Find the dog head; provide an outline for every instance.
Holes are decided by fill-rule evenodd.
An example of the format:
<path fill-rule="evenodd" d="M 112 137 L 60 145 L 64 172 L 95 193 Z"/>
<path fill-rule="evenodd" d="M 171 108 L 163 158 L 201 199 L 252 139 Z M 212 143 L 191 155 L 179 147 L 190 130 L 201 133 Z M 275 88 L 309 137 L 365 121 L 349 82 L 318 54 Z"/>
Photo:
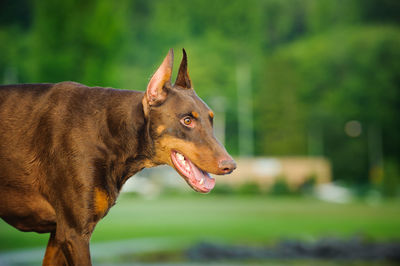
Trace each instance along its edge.
<path fill-rule="evenodd" d="M 186 53 L 183 49 L 183 56 L 175 83 L 171 84 L 171 77 L 173 65 L 173 52 L 172 48 L 149 82 L 142 102 L 147 123 L 147 129 L 154 145 L 154 154 L 152 161 L 156 164 L 167 164 L 173 167 L 195 191 L 207 193 L 214 187 L 215 181 L 208 173 L 220 175 L 231 173 L 236 168 L 236 164 L 221 143 L 215 137 L 213 131 L 213 123 L 214 113 L 195 93 L 188 73 Z"/>

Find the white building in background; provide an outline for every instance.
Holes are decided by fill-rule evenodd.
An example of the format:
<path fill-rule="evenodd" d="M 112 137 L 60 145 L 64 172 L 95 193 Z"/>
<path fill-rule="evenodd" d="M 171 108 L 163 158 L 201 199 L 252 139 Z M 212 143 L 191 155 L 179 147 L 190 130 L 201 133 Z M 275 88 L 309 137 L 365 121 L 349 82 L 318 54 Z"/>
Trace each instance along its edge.
<path fill-rule="evenodd" d="M 218 177 L 218 183 L 228 184 L 234 186 L 239 186 L 245 183 L 257 183 L 263 190 L 268 190 L 277 180 L 282 179 L 288 184 L 289 188 L 295 189 L 300 186 L 309 179 L 314 178 L 317 185 L 320 184 L 328 183 L 332 180 L 331 165 L 327 159 L 320 157 L 278 157 L 274 158 L 264 157 L 259 157 L 255 158 L 240 158 L 236 159 L 237 164 L 237 168 L 231 175 Z"/>

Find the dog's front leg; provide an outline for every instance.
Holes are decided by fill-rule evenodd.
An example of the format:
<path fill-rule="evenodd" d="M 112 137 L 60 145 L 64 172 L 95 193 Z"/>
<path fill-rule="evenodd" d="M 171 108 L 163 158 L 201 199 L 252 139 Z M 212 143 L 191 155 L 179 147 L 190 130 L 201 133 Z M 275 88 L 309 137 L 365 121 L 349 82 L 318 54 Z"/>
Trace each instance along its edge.
<path fill-rule="evenodd" d="M 46 250 L 42 265 L 45 266 L 60 265 L 65 266 L 63 265 L 67 265 L 67 261 L 63 253 L 62 249 L 61 244 L 57 242 L 55 236 L 55 232 L 51 232 L 49 241 Z"/>
<path fill-rule="evenodd" d="M 89 247 L 89 243 L 92 230 L 88 231 L 91 233 L 83 232 L 74 228 L 72 228 L 64 223 L 60 222 L 61 223 L 57 223 L 57 227 L 56 231 L 51 233 L 50 237 L 43 262 L 43 265 L 52 265 L 56 266 L 61 265 L 66 265 L 71 266 L 80 265 L 84 266 L 91 265 L 90 251 Z"/>
<path fill-rule="evenodd" d="M 89 240 L 87 236 L 82 235 L 72 231 L 65 235 L 64 240 L 61 245 L 62 251 L 67 261 L 68 265 L 83 265 L 81 266 L 91 265 L 91 262 L 89 246 Z"/>
<path fill-rule="evenodd" d="M 89 246 L 89 236 L 80 234 L 73 229 L 69 229 L 65 230 L 57 230 L 53 238 L 53 233 L 50 238 L 45 257 L 43 261 L 43 265 L 67 265 L 71 266 L 80 265 L 84 266 L 91 265 L 91 262 Z"/>
<path fill-rule="evenodd" d="M 43 266 L 48 266 L 81 265 L 91 265 L 91 262 L 89 250 L 89 243 L 85 237 L 74 236 L 70 235 L 69 237 L 58 238 L 55 233 L 51 233 L 51 234 L 43 261 Z"/>

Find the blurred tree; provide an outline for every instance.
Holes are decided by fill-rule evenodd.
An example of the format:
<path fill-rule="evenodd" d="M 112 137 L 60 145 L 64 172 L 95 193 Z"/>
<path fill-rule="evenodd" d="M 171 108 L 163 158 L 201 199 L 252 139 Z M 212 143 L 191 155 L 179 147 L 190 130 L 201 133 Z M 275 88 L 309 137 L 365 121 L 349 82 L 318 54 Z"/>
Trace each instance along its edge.
<path fill-rule="evenodd" d="M 282 47 L 267 62 L 268 66 L 265 72 L 265 89 L 259 91 L 259 120 L 258 128 L 263 150 L 259 152 L 279 155 L 288 153 L 307 154 L 307 134 L 316 128 L 323 132 L 323 141 L 327 151 L 323 154 L 333 160 L 335 176 L 348 179 L 368 180 L 368 127 L 372 125 L 379 126 L 384 130 L 383 147 L 386 156 L 399 158 L 396 128 L 399 122 L 399 92 L 400 50 L 400 28 L 376 26 L 374 27 L 364 27 L 342 28 Z M 364 130 L 359 138 L 352 138 L 346 135 L 344 129 L 345 123 L 350 120 L 360 120 Z M 263 103 L 269 96 L 271 100 L 268 104 Z"/>
<path fill-rule="evenodd" d="M 0 15 L 0 22 L 1 28 L 8 27 L 19 27 L 23 29 L 29 28 L 32 22 L 32 15 L 31 8 L 32 10 L 32 5 L 31 1 L 27 0 L 2 0 L 1 4 Z"/>
<path fill-rule="evenodd" d="M 127 6 L 127 1 L 110 2 L 105 0 L 95 1 L 70 1 L 56 2 L 48 0 L 35 1 L 34 10 L 34 20 L 31 35 L 31 50 L 29 78 L 34 82 L 58 82 L 64 80 L 73 80 L 91 85 L 111 85 L 112 71 L 117 60 L 121 55 L 121 50 L 124 46 L 121 41 L 123 37 Z"/>

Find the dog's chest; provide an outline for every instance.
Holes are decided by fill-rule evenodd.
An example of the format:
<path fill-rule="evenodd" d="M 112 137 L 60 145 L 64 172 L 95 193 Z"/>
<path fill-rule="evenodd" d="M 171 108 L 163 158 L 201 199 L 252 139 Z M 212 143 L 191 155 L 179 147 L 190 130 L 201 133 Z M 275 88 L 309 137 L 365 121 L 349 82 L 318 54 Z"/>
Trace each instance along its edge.
<path fill-rule="evenodd" d="M 31 193 L 3 192 L 0 210 L 1 217 L 8 223 L 22 231 L 46 232 L 53 231 L 56 225 L 56 216 L 53 207 L 40 195 Z"/>

